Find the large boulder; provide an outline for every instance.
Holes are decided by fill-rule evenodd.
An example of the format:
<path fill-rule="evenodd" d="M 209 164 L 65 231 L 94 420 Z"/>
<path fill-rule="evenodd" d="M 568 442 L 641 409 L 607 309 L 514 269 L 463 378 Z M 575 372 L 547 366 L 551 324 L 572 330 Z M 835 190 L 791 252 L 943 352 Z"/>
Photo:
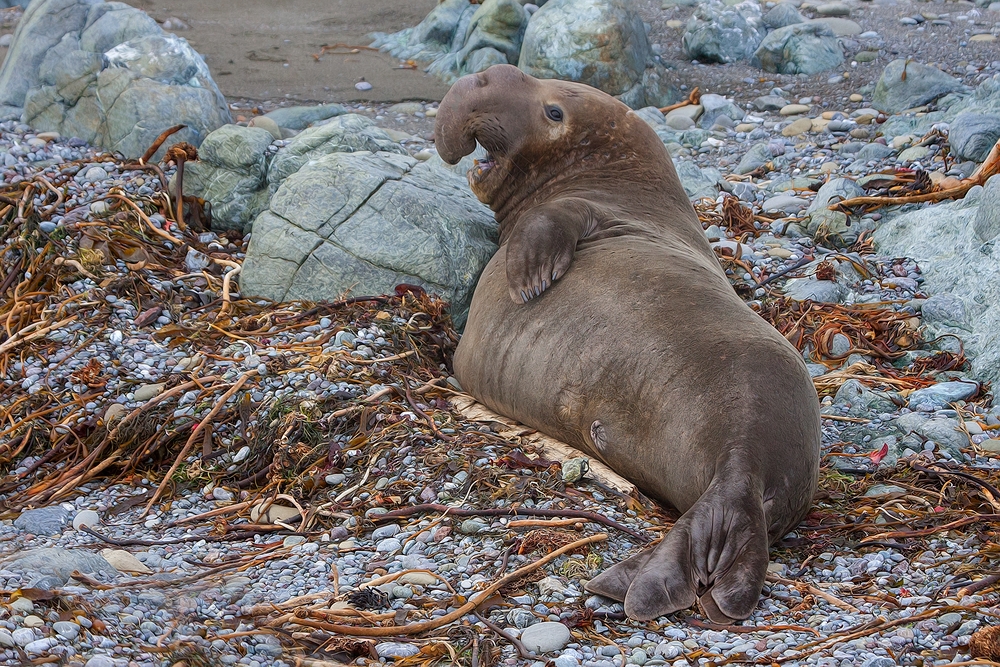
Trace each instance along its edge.
<path fill-rule="evenodd" d="M 465 42 L 458 56 L 458 61 L 463 73 L 474 73 L 485 69 L 492 64 L 517 63 L 522 42 L 529 20 L 529 14 L 517 0 L 485 0 L 473 15 L 467 31 Z"/>
<path fill-rule="evenodd" d="M 160 150 L 160 155 L 172 144 L 183 140 L 197 146 L 211 130 L 231 121 L 227 104 L 213 81 L 203 59 L 185 40 L 164 32 L 147 14 L 122 3 L 90 0 L 36 0 L 18 24 L 11 50 L 0 72 L 0 115 L 10 116 L 10 110 L 23 109 L 22 120 L 40 131 L 55 131 L 134 158 L 139 157 L 164 129 L 180 123 L 188 127 L 173 135 Z"/>
<path fill-rule="evenodd" d="M 200 161 L 187 163 L 185 170 L 184 189 L 186 193 L 208 200 L 212 205 L 213 227 L 217 229 L 233 229 L 249 231 L 250 225 L 267 206 L 271 197 L 287 177 L 296 172 L 309 161 L 335 152 L 378 151 L 405 154 L 405 150 L 370 120 L 362 116 L 349 114 L 302 131 L 280 149 L 271 146 L 273 139 L 271 134 L 262 128 L 225 125 L 207 136 L 199 152 Z"/>
<path fill-rule="evenodd" d="M 517 0 L 486 0 L 481 4 L 473 4 L 468 0 L 443 0 L 416 26 L 394 33 L 374 33 L 372 46 L 388 52 L 396 57 L 427 63 L 425 70 L 450 83 L 465 74 L 478 72 L 494 64 L 516 64 L 530 16 Z"/>
<path fill-rule="evenodd" d="M 703 62 L 730 63 L 750 59 L 766 34 L 759 3 L 747 1 L 735 6 L 728 6 L 717 0 L 712 0 L 699 5 L 687 24 L 682 39 L 682 44 L 688 56 Z"/>
<path fill-rule="evenodd" d="M 791 25 L 802 23 L 806 20 L 793 4 L 786 2 L 781 2 L 768 11 L 762 18 L 763 24 L 769 29 L 776 29 Z"/>
<path fill-rule="evenodd" d="M 11 107 L 19 117 L 27 90 L 37 83 L 38 71 L 43 59 L 62 39 L 66 33 L 79 33 L 87 23 L 88 12 L 93 5 L 100 4 L 97 0 L 40 0 L 33 3 L 20 19 L 14 33 L 14 39 L 0 69 L 0 105 L 5 106 L 4 115 L 9 115 Z"/>
<path fill-rule="evenodd" d="M 972 365 L 973 374 L 979 379 L 995 383 L 1000 381 L 1000 242 L 1000 220 L 995 220 L 1000 209 L 1000 178 L 993 177 L 984 188 L 973 188 L 962 201 L 936 205 L 908 213 L 898 214 L 881 224 L 874 234 L 874 241 L 881 254 L 911 257 L 921 266 L 925 290 L 934 295 L 949 294 L 952 301 L 960 300 L 964 307 L 949 307 L 949 317 L 927 317 L 925 337 L 931 338 L 946 334 L 959 335 Z"/>
<path fill-rule="evenodd" d="M 790 25 L 774 30 L 765 37 L 753 55 L 753 63 L 768 72 L 787 74 L 801 74 L 812 75 L 838 66 L 845 61 L 839 41 L 830 27 L 822 23 L 809 22 Z"/>
<path fill-rule="evenodd" d="M 888 64 L 879 78 L 873 94 L 872 103 L 875 108 L 888 113 L 896 113 L 928 103 L 946 94 L 960 90 L 962 86 L 961 82 L 938 69 L 934 67 L 909 60 L 897 59 Z"/>
<path fill-rule="evenodd" d="M 619 95 L 627 92 L 641 81 L 652 53 L 643 22 L 637 11 L 624 0 L 550 0 L 532 16 L 525 36 L 517 67 L 537 78 L 554 78 L 585 83 L 612 95 Z"/>
<path fill-rule="evenodd" d="M 397 153 L 360 151 L 331 153 L 310 161 L 284 180 L 265 210 L 253 223 L 251 239 L 241 275 L 241 293 L 278 300 L 334 300 L 346 294 L 360 295 L 389 293 L 400 283 L 416 284 L 449 300 L 453 317 L 459 326 L 463 325 L 479 274 L 497 248 L 497 228 L 491 212 L 474 198 L 464 178 L 448 170 Z"/>

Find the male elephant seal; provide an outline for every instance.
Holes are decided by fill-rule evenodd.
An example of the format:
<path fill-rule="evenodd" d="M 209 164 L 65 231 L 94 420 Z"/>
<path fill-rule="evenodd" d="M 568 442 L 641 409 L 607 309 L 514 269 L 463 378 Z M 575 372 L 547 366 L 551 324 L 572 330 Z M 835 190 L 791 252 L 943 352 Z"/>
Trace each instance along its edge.
<path fill-rule="evenodd" d="M 747 618 L 756 606 L 766 574 L 769 546 L 805 517 L 817 482 L 820 434 L 819 402 L 802 359 L 793 347 L 735 294 L 709 245 L 663 144 L 641 118 L 613 97 L 581 84 L 533 78 L 506 64 L 460 79 L 441 102 L 436 121 L 436 146 L 442 158 L 453 165 L 481 144 L 490 154 L 468 172 L 472 191 L 496 213 L 502 244 L 480 278 L 453 366 L 462 386 L 490 408 L 598 457 L 649 495 L 684 512 L 660 544 L 607 570 L 587 584 L 587 590 L 625 602 L 627 616 L 643 621 L 691 606 L 697 599 L 708 617 L 717 622 Z"/>

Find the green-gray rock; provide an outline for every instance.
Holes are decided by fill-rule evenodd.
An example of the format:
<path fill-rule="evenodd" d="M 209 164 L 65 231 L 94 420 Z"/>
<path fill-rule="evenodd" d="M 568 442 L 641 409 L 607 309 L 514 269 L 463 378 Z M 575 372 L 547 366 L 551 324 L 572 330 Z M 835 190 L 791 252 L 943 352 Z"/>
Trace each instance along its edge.
<path fill-rule="evenodd" d="M 417 284 L 446 298 L 452 305 L 452 315 L 459 326 L 463 325 L 478 276 L 496 249 L 497 231 L 493 216 L 472 194 L 462 177 L 428 162 L 420 162 L 404 154 L 363 152 L 333 153 L 311 160 L 282 182 L 268 207 L 253 223 L 251 239 L 241 278 L 241 292 L 276 300 L 334 300 L 350 293 L 356 295 L 389 293 L 400 283 Z"/>
<path fill-rule="evenodd" d="M 762 19 L 760 7 L 757 3 L 744 2 L 734 7 L 730 7 L 716 0 L 712 0 L 698 5 L 688 22 L 681 40 L 686 53 L 691 58 L 706 62 L 730 63 L 749 59 L 762 41 L 766 32 Z"/>
<path fill-rule="evenodd" d="M 785 74 L 803 74 L 812 75 L 838 66 L 845 61 L 838 39 L 826 24 L 809 22 L 790 25 L 774 30 L 765 37 L 753 54 L 753 63 L 766 71 Z"/>
<path fill-rule="evenodd" d="M 743 175 L 753 172 L 766 164 L 773 159 L 772 154 L 767 143 L 763 142 L 752 145 L 741 159 L 736 169 L 736 173 Z"/>
<path fill-rule="evenodd" d="M 425 71 L 450 83 L 463 74 L 478 72 L 494 64 L 517 63 L 522 41 L 530 16 L 517 0 L 487 0 L 481 5 L 470 4 L 469 0 L 443 0 L 416 26 L 392 34 L 374 33 L 371 46 L 379 48 L 401 59 L 411 59 L 426 64 Z"/>
<path fill-rule="evenodd" d="M 1000 182 L 986 189 L 974 188 L 961 201 L 936 205 L 904 214 L 895 214 L 881 222 L 873 237 L 879 252 L 885 255 L 914 258 L 919 264 L 925 281 L 923 287 L 930 294 L 950 293 L 964 302 L 965 320 L 958 326 L 952 326 L 943 321 L 926 322 L 925 338 L 930 339 L 943 334 L 954 334 L 961 337 L 965 352 L 971 362 L 973 375 L 978 379 L 997 383 L 1000 379 L 1000 249 L 996 243 L 986 243 L 977 231 L 977 219 L 989 220 L 994 214 Z M 986 237 L 991 232 L 980 229 Z M 1000 222 L 994 228 L 1000 233 Z"/>
<path fill-rule="evenodd" d="M 230 121 L 228 106 L 213 81 L 203 60 L 186 41 L 165 33 L 147 14 L 119 2 L 97 2 L 90 0 L 37 0 L 21 20 L 9 56 L 0 71 L 0 85 L 5 105 L 23 104 L 22 120 L 40 131 L 55 131 L 64 136 L 76 136 L 104 149 L 120 152 L 130 158 L 140 157 L 161 132 L 176 123 L 188 126 L 168 139 L 157 154 L 161 156 L 170 145 L 182 141 L 198 146 L 210 131 Z M 33 50 L 36 44 L 48 44 L 42 55 Z"/>
<path fill-rule="evenodd" d="M 0 69 L 0 104 L 17 108 L 23 107 L 27 91 L 38 84 L 38 70 L 49 51 L 57 45 L 67 33 L 79 33 L 86 25 L 88 13 L 92 6 L 98 4 L 97 0 L 35 0 L 18 22 L 11 45 Z"/>
<path fill-rule="evenodd" d="M 709 177 L 694 162 L 687 160 L 675 160 L 675 167 L 686 194 L 691 200 L 696 201 L 705 197 L 714 199 L 718 194 L 717 181 Z"/>
<path fill-rule="evenodd" d="M 296 135 L 287 145 L 271 156 L 267 151 L 274 137 L 263 128 L 226 125 L 208 135 L 200 148 L 199 161 L 188 163 L 185 170 L 185 193 L 206 199 L 212 204 L 213 226 L 217 229 L 234 229 L 248 231 L 251 223 L 266 208 L 271 197 L 287 177 L 297 171 L 310 160 L 335 152 L 380 151 L 405 154 L 405 150 L 370 120 L 362 116 L 350 114 L 335 118 L 327 123 L 309 128 Z"/>
<path fill-rule="evenodd" d="M 348 113 L 340 104 L 323 104 L 313 106 L 296 106 L 276 109 L 263 116 L 272 120 L 281 128 L 298 131 L 306 128 L 315 123 Z"/>
<path fill-rule="evenodd" d="M 898 59 L 889 63 L 883 71 L 877 83 L 872 99 L 872 105 L 879 110 L 889 113 L 896 113 L 928 103 L 946 94 L 960 90 L 962 86 L 961 82 L 934 67 L 909 60 Z"/>
<path fill-rule="evenodd" d="M 786 2 L 781 2 L 775 6 L 763 16 L 762 21 L 765 26 L 770 29 L 775 29 L 805 22 L 805 19 L 793 4 Z"/>
<path fill-rule="evenodd" d="M 516 63 L 518 59 L 522 42 L 529 20 L 529 14 L 517 0 L 485 0 L 473 15 L 467 31 L 465 42 L 458 56 L 458 61 L 463 73 L 472 73 L 483 70 L 491 64 Z M 475 68 L 470 67 L 470 61 L 479 50 L 489 49 L 493 52 L 476 57 Z M 503 60 L 498 59 L 494 53 L 502 54 Z"/>
<path fill-rule="evenodd" d="M 518 67 L 530 75 L 540 78 L 555 78 L 585 83 L 612 95 L 626 93 L 641 81 L 652 54 L 641 17 L 631 5 L 623 0 L 550 0 L 532 16 L 524 37 Z"/>

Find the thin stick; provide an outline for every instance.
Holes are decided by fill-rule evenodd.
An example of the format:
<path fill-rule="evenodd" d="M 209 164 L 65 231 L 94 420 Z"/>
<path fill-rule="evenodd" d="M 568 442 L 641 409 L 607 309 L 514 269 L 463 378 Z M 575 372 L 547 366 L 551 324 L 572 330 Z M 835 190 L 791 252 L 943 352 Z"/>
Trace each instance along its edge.
<path fill-rule="evenodd" d="M 235 394 L 252 375 L 256 374 L 256 370 L 254 369 L 243 374 L 237 381 L 216 403 L 209 413 L 200 421 L 192 432 L 184 446 L 163 478 L 155 493 L 146 506 L 140 517 L 146 516 L 165 490 L 172 476 L 193 446 L 197 438 L 214 417 L 221 411 L 230 397 Z"/>
<path fill-rule="evenodd" d="M 790 587 L 805 588 L 810 594 L 823 599 L 835 606 L 851 613 L 861 613 L 859 609 L 848 603 L 811 585 L 783 578 L 777 575 L 771 574 L 766 576 L 766 580 L 775 583 L 779 583 Z"/>
<path fill-rule="evenodd" d="M 496 509 L 485 509 L 481 510 L 457 508 L 439 504 L 422 504 L 396 510 L 372 517 L 374 522 L 385 521 L 421 513 L 444 513 L 452 516 L 465 517 L 515 516 L 519 515 L 551 517 L 572 517 L 604 525 L 616 529 L 644 542 L 650 542 L 649 537 L 602 515 L 581 510 L 564 509 L 560 510 L 551 510 L 523 507 Z"/>
<path fill-rule="evenodd" d="M 435 619 L 399 626 L 361 627 L 320 622 L 307 619 L 297 618 L 295 623 L 340 634 L 369 637 L 380 637 L 410 635 L 436 629 L 454 622 L 475 609 L 499 590 L 508 584 L 540 568 L 566 553 L 585 546 L 604 541 L 608 538 L 607 534 L 601 533 L 571 543 L 501 578 L 479 593 L 463 605 L 450 613 Z"/>
<path fill-rule="evenodd" d="M 139 163 L 143 165 L 149 161 L 165 141 L 173 134 L 187 127 L 185 124 L 179 124 L 169 128 L 161 133 L 143 155 L 139 158 Z"/>
<path fill-rule="evenodd" d="M 423 573 L 431 575 L 445 584 L 453 594 L 455 591 L 447 580 L 439 575 L 429 570 L 423 569 L 413 569 L 385 575 L 361 584 L 358 586 L 359 590 L 375 586 L 379 586 L 389 582 L 394 581 L 409 573 Z"/>
<path fill-rule="evenodd" d="M 530 659 L 534 657 L 534 653 L 528 650 L 520 640 L 513 636 L 497 625 L 476 611 L 474 615 L 490 629 L 513 645 L 522 659 Z"/>
<path fill-rule="evenodd" d="M 167 232 L 157 227 L 139 206 L 129 199 L 123 196 L 116 194 L 110 194 L 105 198 L 112 199 L 116 199 L 124 202 L 134 209 L 142 220 L 154 234 L 174 244 L 179 247 L 183 245 L 183 241 L 173 236 Z"/>
<path fill-rule="evenodd" d="M 975 516 L 963 518 L 943 525 L 915 531 L 902 531 L 882 533 L 864 539 L 859 542 L 860 546 L 872 541 L 882 540 L 892 538 L 921 537 L 983 521 L 1000 521 L 1000 514 L 980 514 Z"/>
<path fill-rule="evenodd" d="M 572 526 L 577 527 L 582 525 L 582 519 L 556 519 L 550 520 L 538 519 L 516 520 L 509 521 L 507 525 L 510 528 L 541 527 L 549 528 L 554 527 L 559 527 Z"/>
<path fill-rule="evenodd" d="M 1000 582 L 1000 573 L 994 573 L 986 576 L 958 590 L 959 599 L 968 595 L 970 595 Z"/>
<path fill-rule="evenodd" d="M 253 505 L 253 501 L 247 501 L 227 506 L 221 507 L 196 515 L 175 520 L 167 523 L 164 527 L 168 528 L 204 519 L 240 511 Z"/>

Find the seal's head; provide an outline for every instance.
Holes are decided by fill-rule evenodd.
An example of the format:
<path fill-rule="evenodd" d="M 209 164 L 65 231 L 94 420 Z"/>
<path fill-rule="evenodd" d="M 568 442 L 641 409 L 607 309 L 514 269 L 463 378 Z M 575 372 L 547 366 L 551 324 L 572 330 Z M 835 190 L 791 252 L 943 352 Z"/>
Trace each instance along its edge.
<path fill-rule="evenodd" d="M 636 155 L 634 146 L 648 144 L 652 130 L 624 104 L 607 94 L 583 84 L 554 80 L 538 80 L 509 65 L 495 65 L 482 72 L 463 77 L 456 82 L 442 101 L 436 118 L 435 139 L 439 155 L 451 165 L 474 151 L 478 142 L 488 153 L 469 171 L 468 178 L 473 191 L 479 199 L 499 213 L 554 179 L 562 180 L 596 168 L 615 170 L 613 163 Z M 638 141 L 628 135 L 644 131 L 646 141 Z"/>

